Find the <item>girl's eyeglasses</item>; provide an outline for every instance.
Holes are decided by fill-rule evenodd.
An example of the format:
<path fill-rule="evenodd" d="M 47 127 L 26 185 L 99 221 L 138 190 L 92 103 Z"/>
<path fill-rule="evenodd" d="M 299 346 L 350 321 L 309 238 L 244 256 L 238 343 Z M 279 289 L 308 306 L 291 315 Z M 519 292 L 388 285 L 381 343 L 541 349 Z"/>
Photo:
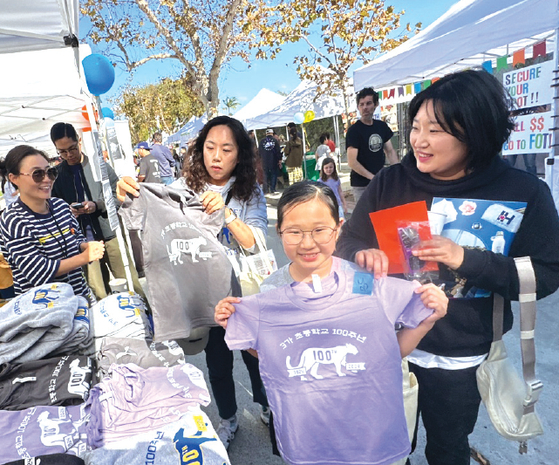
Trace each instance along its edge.
<path fill-rule="evenodd" d="M 37 169 L 30 173 L 26 173 L 20 172 L 21 175 L 31 176 L 31 177 L 35 183 L 41 183 L 47 175 L 50 180 L 55 181 L 58 175 L 57 169 L 53 167 L 49 167 L 47 170 L 41 169 Z"/>
<path fill-rule="evenodd" d="M 305 233 L 309 233 L 314 241 L 319 244 L 324 244 L 328 243 L 331 239 L 336 228 L 326 227 L 318 227 L 310 231 L 305 231 L 298 229 L 288 229 L 279 232 L 286 244 L 293 245 L 297 245 L 301 243 L 304 237 Z"/>

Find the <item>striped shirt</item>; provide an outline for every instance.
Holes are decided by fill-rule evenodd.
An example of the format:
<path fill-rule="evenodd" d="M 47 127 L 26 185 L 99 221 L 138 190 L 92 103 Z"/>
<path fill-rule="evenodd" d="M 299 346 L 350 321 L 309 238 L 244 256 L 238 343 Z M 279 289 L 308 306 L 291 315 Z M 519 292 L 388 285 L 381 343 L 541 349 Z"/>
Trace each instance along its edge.
<path fill-rule="evenodd" d="M 12 268 L 15 294 L 19 295 L 34 287 L 50 282 L 65 282 L 71 285 L 76 295 L 88 296 L 89 290 L 80 267 L 58 277 L 55 276 L 60 266 L 60 260 L 77 255 L 81 252 L 80 244 L 86 241 L 79 228 L 78 222 L 71 212 L 69 206 L 63 199 L 52 198 L 48 200 L 50 210 L 49 214 L 39 214 L 34 212 L 19 199 L 8 209 L 4 211 L 0 219 L 0 250 Z"/>

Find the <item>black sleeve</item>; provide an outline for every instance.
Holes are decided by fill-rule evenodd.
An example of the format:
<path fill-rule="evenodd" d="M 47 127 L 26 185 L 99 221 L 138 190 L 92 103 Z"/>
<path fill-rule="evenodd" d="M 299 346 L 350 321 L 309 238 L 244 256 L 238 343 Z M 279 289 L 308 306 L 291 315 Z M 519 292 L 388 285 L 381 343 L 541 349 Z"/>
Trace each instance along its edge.
<path fill-rule="evenodd" d="M 537 299 L 543 298 L 555 292 L 559 286 L 559 220 L 551 193 L 547 185 L 542 181 L 538 181 L 534 198 L 528 205 L 520 227 L 515 236 L 508 257 L 487 250 L 471 249 L 465 249 L 463 265 L 456 271 L 459 275 L 467 278 L 468 282 L 478 287 L 498 293 L 507 299 L 518 300 L 519 284 L 517 273 L 513 257 L 531 256 L 537 283 Z"/>

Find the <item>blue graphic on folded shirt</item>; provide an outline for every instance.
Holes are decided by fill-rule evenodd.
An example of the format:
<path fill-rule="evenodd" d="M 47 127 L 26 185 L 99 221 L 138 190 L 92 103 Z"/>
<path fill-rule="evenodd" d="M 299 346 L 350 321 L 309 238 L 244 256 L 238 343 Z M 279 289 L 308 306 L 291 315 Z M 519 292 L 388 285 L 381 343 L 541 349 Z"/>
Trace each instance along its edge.
<path fill-rule="evenodd" d="M 471 199 L 441 198 L 435 197 L 432 202 L 431 211 L 445 215 L 444 227 L 441 235 L 450 239 L 463 247 L 487 250 L 507 256 L 514 237 L 519 228 L 522 221 L 527 204 L 526 202 Z M 491 292 L 472 286 L 468 287 L 466 282 L 463 278 L 459 283 L 451 283 L 445 287 L 451 293 L 450 297 L 458 298 L 489 297 Z"/>

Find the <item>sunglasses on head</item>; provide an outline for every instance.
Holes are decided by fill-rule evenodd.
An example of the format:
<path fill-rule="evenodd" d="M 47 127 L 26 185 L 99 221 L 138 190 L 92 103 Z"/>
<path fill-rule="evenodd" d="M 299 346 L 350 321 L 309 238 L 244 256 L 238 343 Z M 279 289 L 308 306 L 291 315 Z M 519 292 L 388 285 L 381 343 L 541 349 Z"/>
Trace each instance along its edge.
<path fill-rule="evenodd" d="M 30 173 L 19 173 L 22 175 L 31 176 L 31 177 L 35 183 L 39 183 L 43 181 L 46 175 L 52 181 L 56 180 L 58 173 L 57 169 L 53 167 L 50 167 L 45 170 L 43 169 L 37 169 Z"/>

